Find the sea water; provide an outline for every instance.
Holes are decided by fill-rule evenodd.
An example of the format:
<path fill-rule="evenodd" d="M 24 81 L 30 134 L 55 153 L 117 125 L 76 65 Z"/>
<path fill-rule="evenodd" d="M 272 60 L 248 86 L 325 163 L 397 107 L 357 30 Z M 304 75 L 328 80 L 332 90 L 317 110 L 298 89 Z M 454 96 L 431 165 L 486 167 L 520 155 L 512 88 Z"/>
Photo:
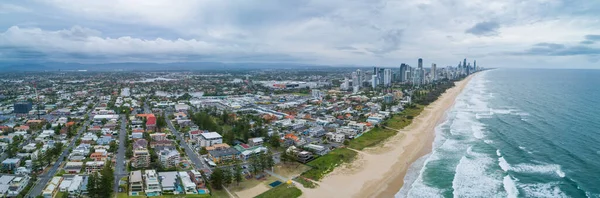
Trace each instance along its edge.
<path fill-rule="evenodd" d="M 495 69 L 476 74 L 457 98 L 455 104 L 447 113 L 446 120 L 436 127 L 436 136 L 431 153 L 413 163 L 404 179 L 405 184 L 395 197 L 600 197 L 600 70 L 569 70 Z"/>

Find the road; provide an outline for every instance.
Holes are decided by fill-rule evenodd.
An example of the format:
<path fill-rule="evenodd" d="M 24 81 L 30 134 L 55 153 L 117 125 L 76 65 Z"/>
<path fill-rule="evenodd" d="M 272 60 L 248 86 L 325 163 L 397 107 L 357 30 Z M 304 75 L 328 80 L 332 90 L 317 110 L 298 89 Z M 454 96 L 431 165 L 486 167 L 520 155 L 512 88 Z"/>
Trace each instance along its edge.
<path fill-rule="evenodd" d="M 114 180 L 115 178 L 113 189 L 116 195 L 116 193 L 118 193 L 119 182 L 121 178 L 128 175 L 128 173 L 126 170 L 125 147 L 125 143 L 127 140 L 127 129 L 126 131 L 127 123 L 127 119 L 129 119 L 124 116 L 126 115 L 121 115 L 121 124 L 119 134 L 119 145 L 116 156 L 116 164 L 114 168 Z"/>
<path fill-rule="evenodd" d="M 176 138 L 180 143 L 180 148 L 181 146 L 184 150 L 186 154 L 192 162 L 192 165 L 197 169 L 202 169 L 207 168 L 207 167 L 200 158 L 197 153 L 192 150 L 190 146 L 187 144 L 185 140 L 181 135 L 174 127 L 172 123 L 168 118 L 169 117 L 167 111 L 165 111 L 164 119 L 165 119 L 170 130 L 174 134 Z"/>
<path fill-rule="evenodd" d="M 80 129 L 79 130 L 76 136 L 70 142 L 67 148 L 63 149 L 62 153 L 49 171 L 45 174 L 38 176 L 39 180 L 31 189 L 26 195 L 25 197 L 35 197 L 41 194 L 43 190 L 46 185 L 55 174 L 56 174 L 57 170 L 62 163 L 64 158 L 68 156 L 69 155 L 69 151 L 74 147 L 76 141 L 74 140 L 78 140 L 84 131 L 85 129 L 93 118 L 93 116 L 88 111 L 89 120 L 84 121 L 84 123 Z"/>

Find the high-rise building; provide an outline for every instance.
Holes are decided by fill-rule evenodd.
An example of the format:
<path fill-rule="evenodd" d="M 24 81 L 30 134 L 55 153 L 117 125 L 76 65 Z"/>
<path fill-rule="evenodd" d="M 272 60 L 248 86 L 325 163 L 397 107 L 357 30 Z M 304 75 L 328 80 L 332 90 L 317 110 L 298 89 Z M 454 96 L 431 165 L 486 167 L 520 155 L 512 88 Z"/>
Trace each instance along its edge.
<path fill-rule="evenodd" d="M 355 86 L 360 86 L 358 85 L 359 83 L 359 79 L 357 73 L 358 72 L 352 72 L 351 76 L 352 78 L 352 84 L 353 88 Z"/>
<path fill-rule="evenodd" d="M 474 70 L 477 71 L 478 71 L 477 65 L 476 64 L 476 60 L 474 60 L 473 65 Z"/>
<path fill-rule="evenodd" d="M 362 71 L 359 69 L 356 70 L 357 79 L 357 83 L 356 85 L 360 88 L 362 85 L 363 80 L 362 75 L 363 77 Z"/>
<path fill-rule="evenodd" d="M 407 81 L 406 74 L 408 67 L 408 65 L 404 63 L 402 63 L 400 67 L 399 80 L 399 82 L 405 82 Z"/>
<path fill-rule="evenodd" d="M 13 105 L 15 115 L 16 114 L 25 114 L 30 113 L 28 112 L 32 110 L 32 103 L 28 101 L 24 101 L 22 102 L 18 102 Z"/>
<path fill-rule="evenodd" d="M 392 70 L 390 69 L 385 69 L 383 73 L 384 75 L 383 74 L 384 82 L 384 86 L 388 87 L 392 85 Z"/>
<path fill-rule="evenodd" d="M 378 84 L 377 79 L 377 75 L 372 75 L 372 81 L 371 79 L 372 87 L 372 88 L 376 88 Z"/>
<path fill-rule="evenodd" d="M 422 58 L 419 58 L 418 61 L 418 69 L 422 69 L 423 67 L 423 62 Z"/>
<path fill-rule="evenodd" d="M 384 73 L 385 69 L 383 68 L 379 68 L 378 74 L 377 75 L 378 79 L 378 83 L 381 85 L 385 84 L 384 83 Z"/>
<path fill-rule="evenodd" d="M 346 90 L 350 89 L 350 86 L 348 77 L 344 77 L 344 81 L 343 82 L 340 86 L 341 91 L 342 90 Z"/>
<path fill-rule="evenodd" d="M 437 70 L 436 65 L 434 62 L 431 67 L 431 76 L 433 81 L 437 81 Z"/>

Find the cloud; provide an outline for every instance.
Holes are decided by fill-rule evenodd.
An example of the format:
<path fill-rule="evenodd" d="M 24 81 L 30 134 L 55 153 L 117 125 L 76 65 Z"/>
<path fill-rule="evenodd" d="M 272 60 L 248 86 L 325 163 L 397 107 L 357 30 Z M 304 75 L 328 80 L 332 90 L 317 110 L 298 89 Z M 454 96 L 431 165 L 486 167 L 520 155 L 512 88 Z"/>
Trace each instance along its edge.
<path fill-rule="evenodd" d="M 498 30 L 500 26 L 497 22 L 491 21 L 487 21 L 485 22 L 480 22 L 476 24 L 472 27 L 466 30 L 465 29 L 465 33 L 468 33 L 479 36 L 493 36 L 498 35 Z"/>
<path fill-rule="evenodd" d="M 522 52 L 513 52 L 505 53 L 510 55 L 527 56 L 578 56 L 580 55 L 585 56 L 592 57 L 600 55 L 600 48 L 591 47 L 579 45 L 573 46 L 566 46 L 562 44 L 550 43 L 539 43 L 534 45 L 529 49 Z"/>
<path fill-rule="evenodd" d="M 29 9 L 18 5 L 5 3 L 0 3 L 0 14 L 16 13 L 31 12 L 31 10 Z"/>
<path fill-rule="evenodd" d="M 480 64 L 504 64 L 503 59 L 517 58 L 516 63 L 525 62 L 521 59 L 545 56 L 548 62 L 559 62 L 565 59 L 585 65 L 589 61 L 576 55 L 571 56 L 565 55 L 556 61 L 557 54 L 567 54 L 568 49 L 578 55 L 596 47 L 594 37 L 600 30 L 600 23 L 597 19 L 600 3 L 594 1 L 578 0 L 569 1 L 563 0 L 436 0 L 418 1 L 396 0 L 327 0 L 308 0 L 290 1 L 266 0 L 259 3 L 250 1 L 190 0 L 106 0 L 100 1 L 54 0 L 20 1 L 10 0 L 0 5 L 0 27 L 0 61 L 13 60 L 36 60 L 87 62 L 132 61 L 155 62 L 210 60 L 228 62 L 232 61 L 289 62 L 324 64 L 343 64 L 395 66 L 402 62 L 416 64 L 417 57 L 426 57 L 427 64 L 453 65 L 464 57 L 476 58 Z M 573 44 L 573 38 L 583 38 L 586 34 L 592 39 Z M 556 45 L 538 44 L 550 41 Z M 591 49 L 576 49 L 584 45 Z M 14 5 L 7 10 L 5 4 Z"/>

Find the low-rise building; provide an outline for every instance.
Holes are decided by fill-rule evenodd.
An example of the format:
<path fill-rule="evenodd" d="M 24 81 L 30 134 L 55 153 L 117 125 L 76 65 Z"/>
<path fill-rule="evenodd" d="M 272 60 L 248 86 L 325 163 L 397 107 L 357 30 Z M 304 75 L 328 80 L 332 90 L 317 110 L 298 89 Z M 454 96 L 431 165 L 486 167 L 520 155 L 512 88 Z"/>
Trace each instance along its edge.
<path fill-rule="evenodd" d="M 162 166 L 165 168 L 175 167 L 179 162 L 180 160 L 180 155 L 178 151 L 176 150 L 166 149 L 160 150 L 157 152 L 159 160 L 160 161 Z"/>
<path fill-rule="evenodd" d="M 136 170 L 138 171 L 134 171 L 130 172 L 129 177 L 129 195 L 132 196 L 138 196 L 140 192 L 142 192 L 144 191 L 144 187 L 142 178 L 142 174 L 140 170 Z"/>
<path fill-rule="evenodd" d="M 138 150 L 134 150 L 134 154 L 131 163 L 133 167 L 137 168 L 148 167 L 150 163 L 150 155 L 148 150 L 146 149 L 136 149 Z"/>
<path fill-rule="evenodd" d="M 187 172 L 185 172 L 181 171 L 183 172 L 178 172 L 178 175 L 181 181 L 181 183 L 182 187 L 185 192 L 185 194 L 198 194 L 196 187 L 196 185 L 191 179 Z"/>
<path fill-rule="evenodd" d="M 145 184 L 145 192 L 147 196 L 155 196 L 160 195 L 160 194 L 162 191 L 158 176 L 155 170 L 145 170 L 144 178 Z"/>
<path fill-rule="evenodd" d="M 97 172 L 103 168 L 105 164 L 105 162 L 103 161 L 89 161 L 85 163 L 85 169 L 86 173 L 91 174 Z"/>
<path fill-rule="evenodd" d="M 18 158 L 9 158 L 2 161 L 2 168 L 5 170 L 14 170 L 20 166 L 20 161 L 22 161 Z"/>
<path fill-rule="evenodd" d="M 202 147 L 211 146 L 215 144 L 219 144 L 223 143 L 222 138 L 222 136 L 216 132 L 210 132 L 206 133 L 201 133 L 199 137 L 198 144 Z"/>
<path fill-rule="evenodd" d="M 160 182 L 163 192 L 168 191 L 175 191 L 176 187 L 177 179 L 178 172 L 172 171 L 174 172 L 160 172 L 158 173 L 160 180 Z"/>
<path fill-rule="evenodd" d="M 218 149 L 207 151 L 209 152 L 209 156 L 212 160 L 213 162 L 218 163 L 225 161 L 229 161 L 234 160 L 236 159 L 240 152 L 233 148 L 227 148 L 223 149 Z"/>
<path fill-rule="evenodd" d="M 75 173 L 79 173 L 81 170 L 83 166 L 83 162 L 73 162 L 69 161 L 71 162 L 67 162 L 64 167 L 65 172 L 71 174 Z"/>
<path fill-rule="evenodd" d="M 321 156 L 326 154 L 331 150 L 328 148 L 323 146 L 312 144 L 308 144 L 304 146 L 305 149 L 310 151 L 313 152 L 313 153 Z"/>

